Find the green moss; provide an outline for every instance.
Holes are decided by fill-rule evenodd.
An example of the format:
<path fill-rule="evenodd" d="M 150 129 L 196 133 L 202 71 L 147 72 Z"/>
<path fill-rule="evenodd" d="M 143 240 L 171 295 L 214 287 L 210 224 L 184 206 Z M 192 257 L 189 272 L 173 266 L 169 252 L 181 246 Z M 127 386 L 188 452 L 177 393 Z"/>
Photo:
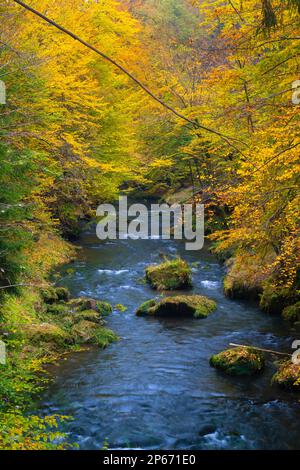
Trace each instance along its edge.
<path fill-rule="evenodd" d="M 261 289 L 259 286 L 253 286 L 249 285 L 246 281 L 241 278 L 236 278 L 229 274 L 227 274 L 223 281 L 223 286 L 224 294 L 228 297 L 232 299 L 258 299 Z"/>
<path fill-rule="evenodd" d="M 54 304 L 47 305 L 47 313 L 55 315 L 64 315 L 68 313 L 69 311 L 69 307 L 64 303 L 52 303 Z"/>
<path fill-rule="evenodd" d="M 300 301 L 291 306 L 285 307 L 282 313 L 282 317 L 286 320 L 291 321 L 289 322 L 295 323 L 300 321 Z"/>
<path fill-rule="evenodd" d="M 140 305 L 136 312 L 136 314 L 141 316 L 144 315 L 150 314 L 151 308 L 155 307 L 157 304 L 157 300 L 153 299 L 151 299 L 146 301 Z"/>
<path fill-rule="evenodd" d="M 40 291 L 41 296 L 45 303 L 50 304 L 60 301 L 68 301 L 70 297 L 70 294 L 67 288 L 61 287 L 56 287 L 50 286 Z"/>
<path fill-rule="evenodd" d="M 71 328 L 71 333 L 76 339 L 78 343 L 92 344 L 96 344 L 102 347 L 106 347 L 110 343 L 118 339 L 116 335 L 110 330 L 106 328 L 100 327 L 93 321 L 85 320 L 81 320 Z"/>
<path fill-rule="evenodd" d="M 64 287 L 56 287 L 55 289 L 57 297 L 59 301 L 65 301 L 65 302 L 69 300 L 70 298 L 70 293 L 68 289 Z"/>
<path fill-rule="evenodd" d="M 160 265 L 150 266 L 146 269 L 146 279 L 149 283 L 154 289 L 163 290 L 171 290 L 186 289 L 192 287 L 192 280 L 190 267 L 188 265 L 184 260 L 178 258 L 174 260 L 169 260 L 162 263 Z"/>
<path fill-rule="evenodd" d="M 210 365 L 224 372 L 229 375 L 240 376 L 250 376 L 259 372 L 263 370 L 265 362 L 263 354 L 253 348 L 243 347 L 239 347 L 237 348 L 229 349 L 222 352 L 218 354 L 214 355 L 210 358 Z"/>
<path fill-rule="evenodd" d="M 102 324 L 103 323 L 102 316 L 100 313 L 94 310 L 85 310 L 74 313 L 72 316 L 73 323 L 76 323 L 82 320 L 87 320 L 98 324 Z"/>
<path fill-rule="evenodd" d="M 118 336 L 111 330 L 107 328 L 102 328 L 97 330 L 94 337 L 94 341 L 99 347 L 104 348 L 108 346 L 111 343 L 117 340 L 118 340 Z"/>
<path fill-rule="evenodd" d="M 272 379 L 272 384 L 275 384 L 281 388 L 287 390 L 295 391 L 300 392 L 300 365 L 293 363 L 289 361 L 284 361 L 279 367 L 279 369 Z"/>
<path fill-rule="evenodd" d="M 70 338 L 66 331 L 65 331 L 60 327 L 56 325 L 49 323 L 41 323 L 39 324 L 29 324 L 23 327 L 24 334 L 26 338 L 32 342 L 32 344 L 51 343 L 58 346 L 62 346 L 69 342 Z"/>
<path fill-rule="evenodd" d="M 40 293 L 42 298 L 45 303 L 50 304 L 51 304 L 58 301 L 58 297 L 56 291 L 57 290 L 53 287 L 49 286 L 50 287 L 41 290 Z"/>
<path fill-rule="evenodd" d="M 103 316 L 108 316 L 113 311 L 112 307 L 108 302 L 102 301 L 97 301 L 96 304 L 96 310 Z"/>
<path fill-rule="evenodd" d="M 120 312 L 125 312 L 127 309 L 127 307 L 121 304 L 116 304 L 114 307 L 114 309 Z"/>
<path fill-rule="evenodd" d="M 292 304 L 293 304 L 299 300 L 295 293 L 286 288 L 282 288 L 274 287 L 270 285 L 266 285 L 260 300 L 260 308 L 264 311 L 271 314 L 281 314 L 284 308 Z"/>
<path fill-rule="evenodd" d="M 142 315 L 165 316 L 176 316 L 181 317 L 192 316 L 195 318 L 201 318 L 206 317 L 216 309 L 216 303 L 212 300 L 200 295 L 192 295 L 190 296 L 180 296 L 168 297 L 161 300 L 152 299 L 145 302 L 137 309 L 136 314 L 140 316 Z"/>

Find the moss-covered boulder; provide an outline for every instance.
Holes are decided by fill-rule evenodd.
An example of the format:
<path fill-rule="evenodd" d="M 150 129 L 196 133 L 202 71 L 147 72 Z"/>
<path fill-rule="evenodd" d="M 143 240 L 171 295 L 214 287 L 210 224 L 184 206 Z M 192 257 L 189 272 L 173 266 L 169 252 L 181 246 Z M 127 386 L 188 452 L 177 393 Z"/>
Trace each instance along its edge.
<path fill-rule="evenodd" d="M 192 281 L 191 270 L 188 264 L 184 260 L 177 258 L 178 259 L 170 260 L 166 261 L 158 265 L 153 265 L 146 268 L 146 280 L 148 281 L 152 288 L 159 290 L 172 290 L 187 289 L 192 286 Z"/>
<path fill-rule="evenodd" d="M 287 288 L 283 288 L 275 287 L 271 285 L 265 285 L 263 293 L 260 299 L 260 308 L 267 313 L 274 314 L 281 314 L 285 307 L 289 306 L 299 301 L 299 296 L 293 291 Z"/>
<path fill-rule="evenodd" d="M 291 322 L 292 323 L 300 322 L 300 301 L 291 306 L 285 307 L 282 313 L 282 317 L 286 320 Z"/>
<path fill-rule="evenodd" d="M 74 311 L 78 311 L 93 310 L 100 313 L 102 316 L 106 316 L 110 314 L 113 310 L 111 305 L 107 302 L 85 297 L 78 297 L 80 298 L 76 298 L 69 300 L 68 304 L 71 308 Z"/>
<path fill-rule="evenodd" d="M 160 300 L 152 299 L 145 302 L 137 309 L 136 314 L 140 316 L 144 315 L 159 316 L 173 316 L 185 318 L 186 317 L 202 318 L 206 317 L 216 309 L 216 303 L 212 300 L 200 295 L 193 295 L 189 296 L 180 296 L 168 297 Z"/>
<path fill-rule="evenodd" d="M 87 320 L 82 320 L 72 326 L 71 330 L 72 336 L 76 338 L 76 342 L 80 343 L 91 344 L 96 344 L 101 347 L 105 347 L 109 344 L 117 339 L 117 336 L 110 330 L 106 328 L 100 327 L 95 322 Z"/>
<path fill-rule="evenodd" d="M 61 287 L 56 287 L 50 286 L 46 288 L 41 290 L 40 293 L 42 298 L 46 304 L 52 304 L 56 302 L 65 301 L 65 302 L 69 300 L 70 298 L 70 294 L 67 288 Z"/>
<path fill-rule="evenodd" d="M 32 324 L 24 325 L 23 329 L 24 335 L 33 343 L 31 344 L 50 343 L 59 346 L 70 343 L 71 339 L 69 334 L 57 325 L 49 323 L 42 323 L 38 324 Z"/>
<path fill-rule="evenodd" d="M 260 287 L 256 286 L 250 285 L 242 279 L 232 277 L 230 274 L 227 274 L 223 281 L 223 286 L 224 294 L 228 297 L 232 299 L 254 299 L 252 300 L 258 299 L 261 291 Z"/>
<path fill-rule="evenodd" d="M 274 384 L 285 390 L 295 391 L 300 392 L 300 365 L 292 363 L 291 361 L 286 361 L 281 364 L 277 372 L 272 379 L 272 384 Z"/>
<path fill-rule="evenodd" d="M 223 281 L 224 294 L 230 298 L 235 299 L 258 299 L 259 295 L 262 291 L 260 275 L 262 267 L 260 265 L 259 259 L 254 256 L 245 257 L 245 256 L 236 255 L 236 256 L 230 258 L 226 261 L 227 273 Z"/>
<path fill-rule="evenodd" d="M 215 368 L 221 370 L 229 375 L 236 376 L 250 376 L 260 372 L 263 370 L 265 363 L 264 357 L 262 353 L 252 348 L 244 347 L 238 347 L 236 348 L 229 349 L 212 356 L 210 359 L 210 365 Z"/>

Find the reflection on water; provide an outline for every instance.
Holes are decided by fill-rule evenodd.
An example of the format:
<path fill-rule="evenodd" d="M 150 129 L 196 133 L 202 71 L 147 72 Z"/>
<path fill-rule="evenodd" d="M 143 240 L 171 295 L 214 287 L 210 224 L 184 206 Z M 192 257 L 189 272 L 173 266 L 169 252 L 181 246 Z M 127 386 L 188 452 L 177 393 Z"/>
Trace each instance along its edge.
<path fill-rule="evenodd" d="M 289 350 L 295 335 L 281 320 L 261 313 L 255 306 L 226 299 L 222 292 L 222 268 L 207 251 L 186 252 L 182 242 L 155 240 L 126 240 L 110 242 L 99 242 L 93 233 L 86 233 L 80 242 L 82 247 L 79 259 L 71 266 L 75 272 L 68 274 L 69 265 L 64 268 L 62 283 L 68 287 L 74 296 L 89 296 L 106 300 L 113 304 L 122 303 L 128 308 L 126 312 L 115 312 L 108 319 L 108 325 L 120 336 L 121 340 L 103 351 L 96 349 L 74 354 L 53 370 L 56 379 L 39 405 L 42 414 L 57 413 L 74 415 L 75 420 L 67 426 L 71 442 L 77 441 L 81 449 L 100 449 L 107 438 L 110 448 L 212 449 L 300 449 L 300 407 L 295 396 L 270 387 L 270 379 L 275 369 L 271 363 L 262 375 L 253 379 L 228 378 L 216 372 L 208 363 L 210 355 L 226 348 L 230 342 L 249 344 L 280 350 Z M 134 312 L 140 303 L 154 296 L 153 291 L 141 281 L 145 267 L 150 263 L 159 261 L 162 254 L 177 254 L 193 264 L 194 292 L 206 295 L 218 301 L 218 310 L 207 319 L 179 321 L 173 318 L 162 319 L 135 317 Z"/>

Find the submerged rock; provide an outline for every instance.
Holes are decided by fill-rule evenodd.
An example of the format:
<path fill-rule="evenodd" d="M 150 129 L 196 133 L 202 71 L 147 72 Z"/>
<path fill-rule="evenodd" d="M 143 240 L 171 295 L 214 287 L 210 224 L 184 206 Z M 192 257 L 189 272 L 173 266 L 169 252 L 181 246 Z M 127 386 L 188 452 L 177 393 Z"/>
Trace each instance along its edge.
<path fill-rule="evenodd" d="M 238 347 L 236 348 L 229 349 L 212 356 L 210 359 L 210 365 L 230 375 L 239 376 L 250 376 L 260 372 L 263 370 L 265 364 L 264 355 L 260 352 L 253 348 L 247 347 Z"/>
<path fill-rule="evenodd" d="M 173 260 L 169 260 L 162 263 L 158 265 L 149 266 L 146 270 L 146 280 L 148 281 L 152 288 L 160 290 L 170 290 L 187 289 L 192 286 L 192 281 L 191 270 L 188 264 L 183 260 L 179 258 Z"/>
<path fill-rule="evenodd" d="M 287 390 L 295 391 L 300 392 L 300 365 L 292 363 L 291 361 L 286 361 L 280 365 L 279 369 L 272 379 L 272 384 L 276 384 L 281 388 Z"/>
<path fill-rule="evenodd" d="M 161 300 L 152 299 L 145 302 L 137 309 L 136 314 L 142 316 L 142 315 L 165 316 L 191 317 L 198 318 L 202 318 L 206 317 L 216 309 L 216 303 L 212 300 L 206 297 L 198 295 L 185 296 L 180 296 L 168 297 Z"/>

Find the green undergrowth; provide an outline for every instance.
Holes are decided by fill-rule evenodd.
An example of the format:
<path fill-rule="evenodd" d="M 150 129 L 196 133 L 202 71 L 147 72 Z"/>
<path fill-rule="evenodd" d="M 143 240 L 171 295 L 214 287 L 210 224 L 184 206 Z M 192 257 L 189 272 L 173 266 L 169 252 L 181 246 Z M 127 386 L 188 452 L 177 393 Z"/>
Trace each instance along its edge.
<path fill-rule="evenodd" d="M 63 288 L 54 288 L 50 286 L 45 289 L 37 290 L 23 288 L 17 295 L 5 295 L 2 300 L 0 315 L 0 338 L 6 346 L 6 364 L 0 364 L 0 449 L 22 450 L 65 449 L 70 446 L 66 439 L 66 435 L 61 431 L 63 422 L 71 417 L 54 415 L 41 418 L 29 412 L 35 400 L 47 385 L 51 379 L 45 371 L 45 365 L 54 362 L 66 353 L 79 350 L 83 345 L 92 344 L 104 348 L 117 339 L 116 335 L 109 329 L 105 327 L 105 317 L 113 310 L 108 303 L 85 298 L 71 299 L 67 290 Z"/>

